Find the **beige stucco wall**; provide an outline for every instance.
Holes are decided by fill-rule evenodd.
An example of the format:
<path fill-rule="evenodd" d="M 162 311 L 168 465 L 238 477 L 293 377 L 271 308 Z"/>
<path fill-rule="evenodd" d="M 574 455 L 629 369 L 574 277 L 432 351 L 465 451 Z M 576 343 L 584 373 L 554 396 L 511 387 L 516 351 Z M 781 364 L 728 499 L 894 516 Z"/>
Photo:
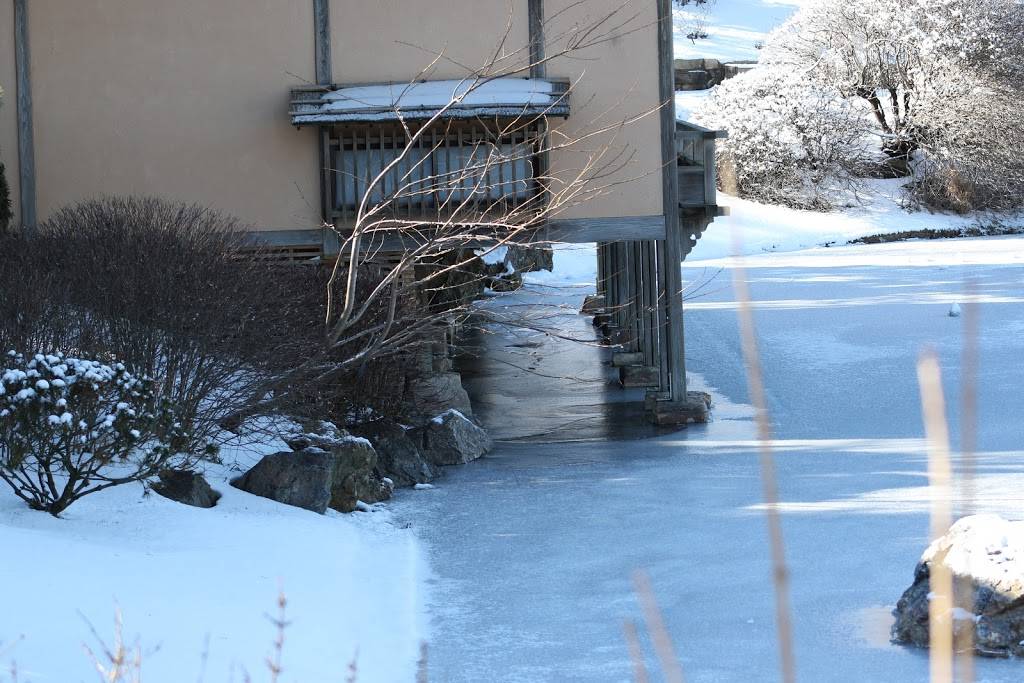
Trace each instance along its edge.
<path fill-rule="evenodd" d="M 659 76 L 657 32 L 657 3 L 652 1 L 590 0 L 581 4 L 574 0 L 545 0 L 545 11 L 550 20 L 547 36 L 573 38 L 580 28 L 597 27 L 594 36 L 607 35 L 607 40 L 552 62 L 548 68 L 549 76 L 570 77 L 573 83 L 571 117 L 558 127 L 567 139 L 578 139 L 589 131 L 608 129 L 600 137 L 587 139 L 567 150 L 552 154 L 553 175 L 570 178 L 589 165 L 595 165 L 600 178 L 590 184 L 585 202 L 567 210 L 562 218 L 663 215 L 659 107 Z M 549 55 L 555 56 L 562 47 L 557 43 L 548 47 Z M 626 123 L 639 116 L 644 118 Z"/>
<path fill-rule="evenodd" d="M 528 40 L 527 0 L 343 0 L 331 0 L 331 12 L 333 76 L 336 83 L 367 83 L 411 80 L 433 63 L 430 72 L 422 77 L 433 79 L 452 79 L 467 76 L 467 68 L 476 69 L 488 63 L 505 40 L 503 65 L 526 65 L 528 58 L 526 48 Z"/>
<path fill-rule="evenodd" d="M 0 86 L 4 91 L 0 104 L 0 161 L 6 165 L 6 174 L 12 197 L 15 214 L 14 220 L 16 225 L 20 219 L 20 213 L 18 203 L 19 190 L 18 173 L 19 175 L 17 135 L 16 81 L 13 24 L 13 2 L 0 2 Z"/>
<path fill-rule="evenodd" d="M 643 0 L 545 0 L 545 12 L 548 18 L 549 55 L 563 49 L 567 38 L 610 17 L 595 35 L 611 33 L 620 36 L 552 62 L 548 67 L 548 76 L 568 78 L 574 83 L 571 119 L 557 124 L 568 137 L 577 137 L 596 128 L 615 127 L 614 131 L 551 154 L 552 171 L 564 178 L 573 178 L 600 153 L 602 158 L 595 163 L 603 176 L 611 165 L 624 167 L 590 185 L 610 185 L 607 195 L 590 197 L 559 214 L 560 218 L 614 217 L 662 214 L 660 136 L 658 104 L 657 3 Z M 334 81 L 343 84 L 410 80 L 438 58 L 427 78 L 460 78 L 488 63 L 503 40 L 501 68 L 528 64 L 528 30 L 527 0 L 415 0 L 333 0 L 331 4 Z M 644 119 L 618 128 L 620 123 L 645 112 L 652 112 Z M 370 30 L 366 27 L 386 27 L 386 31 Z"/>
<path fill-rule="evenodd" d="M 313 0 L 32 0 L 30 18 L 39 218 L 70 202 L 103 194 L 145 193 L 205 204 L 236 215 L 258 229 L 310 229 L 320 225 L 319 174 L 314 129 L 294 130 L 287 121 L 288 90 L 314 80 Z M 504 37 L 506 64 L 526 64 L 527 0 L 331 0 L 334 80 L 338 83 L 400 81 L 415 77 L 439 52 L 444 51 L 430 78 L 455 78 L 486 62 Z M 549 77 L 570 77 L 575 83 L 572 118 L 559 126 L 570 134 L 613 124 L 657 106 L 656 2 L 634 0 L 616 23 L 639 12 L 625 30 L 641 29 L 549 65 Z M 631 182 L 563 213 L 562 218 L 653 215 L 662 213 L 658 119 L 655 115 L 551 157 L 554 171 L 569 175 L 605 146 L 605 159 L 628 163 L 604 183 Z M 0 2 L 0 80 L 8 92 L 8 103 L 0 111 L 0 153 L 16 173 L 16 134 L 13 89 L 12 2 Z M 623 4 L 618 0 L 546 0 L 550 36 L 590 23 Z"/>
<path fill-rule="evenodd" d="M 65 203 L 102 194 L 145 193 L 210 205 L 262 228 L 308 228 L 320 225 L 319 194 L 315 134 L 288 126 L 288 88 L 313 76 L 312 3 L 295 0 L 31 0 L 30 19 L 39 218 Z"/>

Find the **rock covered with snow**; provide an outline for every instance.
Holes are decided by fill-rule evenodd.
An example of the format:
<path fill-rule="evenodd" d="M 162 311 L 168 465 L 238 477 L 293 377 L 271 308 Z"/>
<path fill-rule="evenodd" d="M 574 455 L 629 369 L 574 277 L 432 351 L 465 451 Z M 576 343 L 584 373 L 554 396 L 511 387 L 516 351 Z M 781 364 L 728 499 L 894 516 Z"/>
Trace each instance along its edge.
<path fill-rule="evenodd" d="M 213 508 L 221 497 L 220 493 L 213 489 L 201 474 L 187 470 L 165 470 L 159 473 L 159 481 L 152 485 L 153 491 L 166 498 L 189 506 L 201 508 Z"/>
<path fill-rule="evenodd" d="M 377 472 L 383 477 L 391 479 L 396 486 L 412 486 L 433 481 L 440 473 L 438 467 L 428 460 L 403 426 L 389 419 L 383 419 L 350 428 L 356 435 L 366 438 L 371 442 L 377 454 Z"/>
<path fill-rule="evenodd" d="M 451 409 L 434 418 L 426 425 L 414 431 L 422 441 L 423 452 L 430 461 L 437 465 L 458 465 L 467 463 L 477 459 L 490 451 L 493 443 L 486 431 L 474 423 L 458 410 Z"/>
<path fill-rule="evenodd" d="M 996 515 L 987 514 L 965 517 L 956 522 L 945 535 L 933 542 L 924 552 L 915 570 L 913 585 L 900 598 L 894 611 L 896 620 L 892 628 L 893 642 L 928 647 L 930 572 L 935 562 L 941 562 L 950 569 L 954 577 L 955 607 L 952 614 L 955 632 L 974 629 L 975 652 L 990 656 L 1024 656 L 1024 553 L 1024 521 L 1008 521 Z"/>

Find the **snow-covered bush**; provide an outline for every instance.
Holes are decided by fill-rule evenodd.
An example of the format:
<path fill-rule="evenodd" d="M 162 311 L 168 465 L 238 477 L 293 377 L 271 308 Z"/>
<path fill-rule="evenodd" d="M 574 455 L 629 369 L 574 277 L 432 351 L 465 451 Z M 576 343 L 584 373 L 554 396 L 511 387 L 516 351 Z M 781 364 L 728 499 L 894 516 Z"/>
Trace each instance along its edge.
<path fill-rule="evenodd" d="M 695 121 L 707 127 L 728 130 L 729 137 L 719 142 L 718 171 L 724 190 L 745 197 L 801 208 L 828 208 L 832 197 L 839 191 L 854 185 L 856 176 L 868 165 L 873 156 L 866 133 L 869 127 L 865 109 L 843 97 L 837 89 L 828 85 L 808 85 L 796 75 L 778 70 L 758 68 L 724 82 L 695 114 Z"/>
<path fill-rule="evenodd" d="M 185 459 L 178 452 L 186 443 L 172 410 L 156 396 L 151 380 L 132 376 L 123 364 L 39 354 L 28 358 L 12 351 L 0 363 L 0 477 L 30 507 L 57 515 L 82 497 L 116 485 L 148 479 L 163 469 Z"/>
<path fill-rule="evenodd" d="M 862 103 L 871 113 L 874 132 L 882 150 L 894 160 L 889 167 L 917 173 L 918 181 L 910 185 L 927 202 L 955 208 L 1002 208 L 1019 202 L 1019 193 L 1024 187 L 1018 151 L 1024 146 L 1024 130 L 1011 110 L 1024 94 L 1024 5 L 1016 0 L 817 0 L 803 5 L 793 18 L 770 36 L 763 52 L 760 69 L 779 74 L 792 74 L 803 89 L 831 88 L 848 100 Z"/>

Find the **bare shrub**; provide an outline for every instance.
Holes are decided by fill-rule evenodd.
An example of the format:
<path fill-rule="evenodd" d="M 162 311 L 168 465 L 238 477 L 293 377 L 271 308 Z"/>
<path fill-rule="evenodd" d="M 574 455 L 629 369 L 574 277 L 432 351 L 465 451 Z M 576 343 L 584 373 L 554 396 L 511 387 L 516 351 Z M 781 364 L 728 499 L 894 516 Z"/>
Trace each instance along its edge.
<path fill-rule="evenodd" d="M 173 404 L 193 450 L 200 449 L 217 433 L 221 419 L 252 403 L 268 390 L 269 378 L 298 361 L 323 337 L 316 302 L 322 297 L 315 274 L 305 269 L 276 267 L 243 255 L 247 247 L 241 227 L 235 220 L 200 207 L 167 202 L 153 198 L 109 198 L 84 202 L 58 211 L 39 227 L 38 236 L 14 235 L 7 237 L 0 252 L 0 288 L 13 293 L 0 304 L 0 342 L 13 349 L 116 357 L 135 374 L 152 378 L 157 395 Z"/>

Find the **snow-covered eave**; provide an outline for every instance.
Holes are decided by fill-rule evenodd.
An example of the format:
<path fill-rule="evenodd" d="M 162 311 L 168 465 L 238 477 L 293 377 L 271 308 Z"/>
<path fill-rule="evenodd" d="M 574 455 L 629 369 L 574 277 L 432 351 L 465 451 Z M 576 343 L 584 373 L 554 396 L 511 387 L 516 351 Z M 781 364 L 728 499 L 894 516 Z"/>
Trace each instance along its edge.
<path fill-rule="evenodd" d="M 407 121 L 423 121 L 433 119 L 443 108 L 400 109 L 401 117 L 397 110 L 373 110 L 323 113 L 310 113 L 292 112 L 292 122 L 295 126 L 368 122 L 380 122 L 397 121 L 402 118 Z M 568 104 L 552 106 L 509 107 L 453 107 L 444 112 L 443 119 L 468 119 L 480 117 L 516 118 L 557 117 L 567 118 L 570 112 Z"/>
<path fill-rule="evenodd" d="M 391 83 L 387 84 L 298 89 L 292 92 L 290 116 L 294 126 L 396 121 L 402 119 L 409 121 L 426 121 L 441 114 L 444 119 L 569 117 L 568 81 L 555 79 L 508 79 L 495 80 L 475 87 L 459 81 L 428 81 L 412 84 Z M 460 101 L 451 103 L 457 95 Z"/>

